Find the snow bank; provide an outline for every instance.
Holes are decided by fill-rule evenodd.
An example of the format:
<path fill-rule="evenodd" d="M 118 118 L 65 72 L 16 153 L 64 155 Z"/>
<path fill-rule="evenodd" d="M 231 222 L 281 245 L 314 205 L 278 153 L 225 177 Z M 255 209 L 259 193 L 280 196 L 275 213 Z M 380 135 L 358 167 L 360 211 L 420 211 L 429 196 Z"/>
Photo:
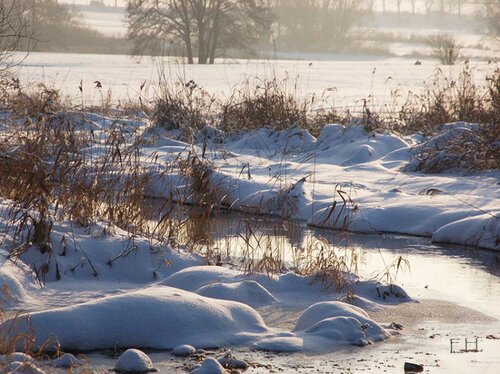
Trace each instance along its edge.
<path fill-rule="evenodd" d="M 39 269 L 46 267 L 47 271 L 43 276 L 46 282 L 55 281 L 63 279 L 74 280 L 89 280 L 112 281 L 136 283 L 144 283 L 164 278 L 186 267 L 196 265 L 202 262 L 201 256 L 182 251 L 173 250 L 169 247 L 158 245 L 142 237 L 131 235 L 116 227 L 109 228 L 104 225 L 97 224 L 89 229 L 78 227 L 71 228 L 68 222 L 54 226 L 51 236 L 52 242 L 52 251 L 42 254 L 37 247 L 28 248 L 21 256 L 21 260 L 32 267 Z M 72 232 L 71 237 L 66 233 Z"/>
<path fill-rule="evenodd" d="M 302 152 L 310 150 L 313 146 L 316 139 L 306 130 L 298 128 L 294 128 L 278 131 L 268 128 L 263 128 L 243 135 L 238 139 L 228 144 L 227 148 L 233 152 L 244 154 L 258 154 L 264 157 L 268 158 L 285 154 L 292 153 Z"/>
<path fill-rule="evenodd" d="M 38 289 L 35 285 L 35 276 L 28 266 L 22 262 L 15 263 L 8 259 L 5 251 L 0 251 L 0 301 L 5 306 L 9 306 L 15 304 L 27 304 L 33 302 L 33 295 Z"/>
<path fill-rule="evenodd" d="M 262 334 L 268 330 L 259 314 L 248 306 L 240 303 L 205 298 L 196 294 L 165 286 L 155 286 L 122 295 L 109 297 L 74 306 L 32 313 L 4 322 L 0 328 L 11 328 L 13 324 L 12 334 L 25 331 L 28 321 L 36 336 L 35 346 L 40 346 L 50 338 L 56 337 L 64 350 L 87 350 L 125 348 L 133 347 L 137 348 L 170 349 L 182 344 L 187 344 L 200 348 L 211 348 L 245 343 L 251 334 Z"/>
<path fill-rule="evenodd" d="M 201 292 L 206 296 L 234 300 L 253 306 L 262 306 L 262 302 L 299 307 L 308 306 L 322 298 L 332 299 L 345 297 L 345 292 L 336 293 L 333 289 L 326 289 L 320 281 L 316 281 L 315 275 L 303 276 L 290 272 L 269 277 L 265 274 L 257 274 L 246 275 L 240 271 L 229 268 L 217 266 L 194 266 L 180 271 L 172 275 L 160 283 L 161 284 L 194 292 Z M 386 285 L 370 280 L 363 280 L 353 274 L 345 273 L 346 289 L 350 289 L 357 297 L 354 302 L 358 301 L 374 310 L 381 306 L 414 301 L 402 288 L 396 285 Z"/>
<path fill-rule="evenodd" d="M 438 243 L 444 243 L 463 244 L 473 246 L 500 250 L 500 218 L 487 214 L 477 215 L 479 216 L 468 217 L 443 226 L 436 231 L 433 236 L 431 241 Z"/>

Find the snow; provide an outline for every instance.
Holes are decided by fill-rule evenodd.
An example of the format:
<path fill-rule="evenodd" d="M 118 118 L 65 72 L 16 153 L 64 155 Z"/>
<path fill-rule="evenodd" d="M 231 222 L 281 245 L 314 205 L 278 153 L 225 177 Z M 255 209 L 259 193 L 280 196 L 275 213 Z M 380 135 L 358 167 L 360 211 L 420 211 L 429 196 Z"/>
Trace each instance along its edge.
<path fill-rule="evenodd" d="M 494 249 L 500 251 L 500 217 L 487 214 L 482 214 L 452 222 L 439 228 L 434 234 L 432 238 L 433 242 L 459 244 L 465 244 L 471 246 Z"/>
<path fill-rule="evenodd" d="M 375 106 L 391 103 L 391 91 L 396 89 L 404 94 L 408 91 L 419 92 L 438 66 L 435 61 L 424 59 L 422 65 L 416 67 L 414 58 L 388 58 L 353 56 L 327 56 L 328 61 L 318 61 L 318 55 L 296 57 L 292 60 L 243 60 L 239 59 L 218 60 L 216 65 L 192 66 L 181 63 L 175 58 L 153 59 L 145 58 L 140 61 L 129 56 L 115 55 L 42 53 L 32 52 L 27 56 L 18 54 L 19 58 L 25 58 L 20 69 L 21 82 L 43 82 L 50 87 L 61 89 L 63 94 L 80 105 L 83 94 L 84 104 L 89 106 L 101 104 L 101 96 L 94 83 L 97 79 L 103 84 L 102 92 L 112 91 L 112 101 L 124 103 L 137 100 L 140 95 L 145 102 L 155 99 L 158 92 L 158 71 L 163 63 L 167 80 L 174 85 L 181 76 L 186 82 L 192 80 L 208 92 L 222 98 L 230 96 L 232 90 L 248 80 L 255 82 L 255 76 L 262 80 L 269 79 L 288 80 L 288 89 L 298 97 L 310 98 L 314 95 L 317 100 L 323 96 L 326 104 L 342 109 L 350 109 L 351 113 L 361 113 L 363 105 L 362 100 L 370 96 Z M 492 68 L 486 62 L 474 62 L 476 79 L 482 82 L 482 77 Z M 463 66 L 458 64 L 445 68 L 450 77 L 456 77 L 462 70 Z M 78 90 L 79 82 L 83 80 L 83 93 Z M 144 89 L 139 89 L 144 82 Z"/>
<path fill-rule="evenodd" d="M 344 272 L 346 288 L 338 291 L 321 284 L 315 274 L 304 276 L 284 268 L 277 274 L 246 274 L 236 266 L 205 266 L 206 259 L 183 248 L 152 241 L 99 221 L 86 229 L 65 221 L 53 224 L 52 252 L 43 254 L 35 247 L 28 247 L 16 264 L 6 259 L 9 231 L 5 208 L 9 202 L 1 201 L 0 228 L 8 238 L 1 250 L 0 281 L 13 297 L 2 296 L 7 308 L 24 309 L 28 312 L 4 322 L 0 328 L 25 333 L 28 319 L 38 347 L 57 336 L 63 350 L 80 351 L 121 348 L 174 350 L 173 353 L 192 353 L 195 349 L 244 346 L 259 350 L 287 352 L 313 352 L 330 351 L 346 345 L 364 346 L 390 337 L 390 333 L 365 313 L 413 301 L 403 288 L 393 284 L 387 285 Z M 405 169 L 415 149 L 436 144 L 444 138 L 424 139 L 416 136 L 404 138 L 388 132 L 368 132 L 361 126 L 348 127 L 332 124 L 325 127 L 317 139 L 304 130 L 292 129 L 281 131 L 262 129 L 209 142 L 206 155 L 212 186 L 216 186 L 232 209 L 298 220 L 302 224 L 327 228 L 346 228 L 352 231 L 377 233 L 390 232 L 431 237 L 434 242 L 455 243 L 500 250 L 499 170 L 466 174 L 456 169 L 430 175 Z M 158 165 L 191 152 L 200 154 L 200 146 L 185 143 L 173 132 L 147 131 L 147 146 L 142 149 L 144 160 L 154 152 L 158 153 Z M 167 175 L 151 167 L 152 183 L 146 192 L 153 197 L 166 197 L 175 189 L 179 201 L 190 194 L 190 179 L 174 167 Z M 261 315 L 265 309 L 274 307 L 303 311 L 294 329 L 268 327 Z M 80 127 L 98 132 L 118 124 L 113 119 L 87 113 Z M 146 131 L 148 120 L 120 122 L 127 131 Z M 43 277 L 47 288 L 35 288 L 32 268 L 40 269 L 49 264 Z M 220 362 L 209 358 L 195 372 L 221 371 Z M 136 353 L 133 360 L 124 359 L 127 369 L 131 361 L 150 368 L 149 362 Z M 442 127 L 447 132 L 474 128 L 461 123 Z M 68 299 L 64 307 L 57 306 L 62 298 Z M 37 372 L 36 368 L 29 366 L 22 370 Z M 8 362 L 18 362 L 22 358 L 15 356 Z M 242 255 L 237 249 L 230 255 Z M 73 362 L 67 355 L 63 362 Z M 241 173 L 245 164 L 249 171 Z"/>
<path fill-rule="evenodd" d="M 141 351 L 137 349 L 128 349 L 120 356 L 117 362 L 114 370 L 119 373 L 145 373 L 154 371 L 158 371 L 153 366 L 152 362 L 148 355 Z"/>
<path fill-rule="evenodd" d="M 211 348 L 243 343 L 249 339 L 249 334 L 261 334 L 269 331 L 260 315 L 247 305 L 230 301 L 210 299 L 193 293 L 165 286 L 153 286 L 121 295 L 102 298 L 82 304 L 26 314 L 4 322 L 1 327 L 13 327 L 11 334 L 18 332 L 26 332 L 27 321 L 36 336 L 35 345 L 39 347 L 52 336 L 56 336 L 62 349 L 79 351 L 103 349 L 128 348 L 172 349 L 180 344 L 188 344 L 200 348 Z"/>
<path fill-rule="evenodd" d="M 387 339 L 390 335 L 385 329 L 369 318 L 368 314 L 358 307 L 337 301 L 332 302 L 324 302 L 315 304 L 306 309 L 297 322 L 295 329 L 297 331 L 304 331 L 309 334 L 313 334 L 317 336 L 326 337 L 332 340 L 337 344 L 340 342 L 348 342 L 355 345 L 366 345 L 376 341 Z"/>
<path fill-rule="evenodd" d="M 175 356 L 190 356 L 196 352 L 196 350 L 193 346 L 184 344 L 185 345 L 180 345 L 173 348 L 172 353 Z"/>
<path fill-rule="evenodd" d="M 13 361 L 3 369 L 8 373 L 17 374 L 45 374 L 45 372 L 34 364 L 30 362 L 27 362 Z"/>
<path fill-rule="evenodd" d="M 173 250 L 169 247 L 152 242 L 143 237 L 134 236 L 116 227 L 109 227 L 99 224 L 92 227 L 90 231 L 84 228 L 66 222 L 54 225 L 52 237 L 53 247 L 58 256 L 53 256 L 49 253 L 42 255 L 37 248 L 31 247 L 21 255 L 23 262 L 40 269 L 46 262 L 50 265 L 49 270 L 45 276 L 45 281 L 54 281 L 58 279 L 85 280 L 93 278 L 100 280 L 137 283 L 147 283 L 174 273 L 179 270 L 189 266 L 201 264 L 201 256 Z M 68 235 L 69 231 L 74 233 Z M 14 286 L 14 290 L 19 288 Z"/>
<path fill-rule="evenodd" d="M 66 353 L 51 362 L 51 365 L 55 367 L 68 368 L 70 368 L 83 365 L 83 361 L 74 356 L 74 355 L 70 353 Z"/>
<path fill-rule="evenodd" d="M 34 363 L 35 359 L 27 354 L 22 352 L 13 352 L 15 353 L 4 355 L 0 355 L 0 363 L 5 365 L 6 364 L 13 362 L 27 362 Z"/>
<path fill-rule="evenodd" d="M 192 374 L 226 374 L 227 372 L 224 368 L 215 358 L 209 357 L 204 360 L 201 366 L 198 367 L 191 371 Z"/>
<path fill-rule="evenodd" d="M 218 283 L 213 283 L 200 288 L 195 292 L 201 295 L 217 299 L 238 301 L 254 307 L 272 304 L 278 300 L 266 289 L 258 283 L 254 281 L 243 281 L 230 284 Z"/>

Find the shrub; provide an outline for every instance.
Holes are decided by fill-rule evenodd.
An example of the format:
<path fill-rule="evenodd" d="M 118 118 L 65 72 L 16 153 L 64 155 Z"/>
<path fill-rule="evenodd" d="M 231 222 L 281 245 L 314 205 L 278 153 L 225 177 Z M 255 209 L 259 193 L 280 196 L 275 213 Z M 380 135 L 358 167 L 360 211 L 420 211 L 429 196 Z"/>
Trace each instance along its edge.
<path fill-rule="evenodd" d="M 295 126 L 300 127 L 307 128 L 308 119 L 307 116 L 307 104 L 304 102 L 301 103 L 293 93 L 286 89 L 286 81 L 280 81 L 276 78 L 268 81 L 260 81 L 253 88 L 249 82 L 241 89 L 235 90 L 227 102 L 222 104 L 220 125 L 221 129 L 228 132 L 241 131 L 249 131 L 264 127 L 270 127 L 277 130 L 281 130 Z"/>
<path fill-rule="evenodd" d="M 438 35 L 431 36 L 428 40 L 428 44 L 432 49 L 433 55 L 438 58 L 441 64 L 448 65 L 454 65 L 459 57 L 461 46 L 455 38 L 448 34 L 436 34 Z"/>

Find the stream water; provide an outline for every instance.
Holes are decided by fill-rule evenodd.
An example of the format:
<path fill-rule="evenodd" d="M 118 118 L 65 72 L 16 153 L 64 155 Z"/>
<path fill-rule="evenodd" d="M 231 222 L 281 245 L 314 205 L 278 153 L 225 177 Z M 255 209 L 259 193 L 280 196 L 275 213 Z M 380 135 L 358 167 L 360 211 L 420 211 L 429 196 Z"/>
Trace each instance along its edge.
<path fill-rule="evenodd" d="M 500 363 L 500 325 L 500 254 L 480 249 L 431 244 L 429 238 L 388 235 L 362 235 L 309 228 L 298 222 L 230 213 L 188 221 L 178 235 L 196 244 L 201 251 L 208 250 L 212 253 L 219 253 L 224 260 L 237 262 L 242 256 L 256 261 L 270 254 L 287 266 L 293 267 L 304 254 L 318 242 L 332 250 L 340 251 L 353 260 L 349 265 L 360 277 L 392 281 L 402 286 L 418 303 L 410 303 L 395 307 L 389 307 L 380 312 L 370 313 L 373 318 L 383 324 L 397 322 L 405 325 L 401 335 L 388 341 L 363 348 L 348 347 L 340 351 L 320 354 L 278 354 L 252 351 L 245 348 L 233 348 L 236 356 L 254 364 L 248 371 L 252 373 L 285 372 L 304 373 L 315 372 L 348 373 L 365 371 L 402 373 L 405 361 L 423 364 L 426 372 L 496 373 Z M 149 352 L 156 367 L 163 373 L 184 372 L 196 362 L 195 358 L 178 359 L 165 352 Z M 269 326 L 286 328 L 299 315 L 271 307 L 258 310 Z M 105 372 L 114 366 L 116 359 L 112 352 L 89 353 L 89 366 L 96 372 Z M 478 337 L 479 352 L 450 353 L 450 338 L 457 338 L 461 348 L 466 340 Z M 403 258 L 397 271 L 396 265 L 399 258 Z M 221 352 L 209 352 L 215 355 Z"/>

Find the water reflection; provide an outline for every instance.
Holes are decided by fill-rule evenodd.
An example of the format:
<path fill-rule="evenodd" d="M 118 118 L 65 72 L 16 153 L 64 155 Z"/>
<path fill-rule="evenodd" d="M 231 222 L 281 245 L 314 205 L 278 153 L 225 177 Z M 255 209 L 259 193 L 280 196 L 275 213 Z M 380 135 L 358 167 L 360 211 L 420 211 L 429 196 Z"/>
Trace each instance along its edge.
<path fill-rule="evenodd" d="M 307 227 L 301 222 L 232 212 L 221 213 L 216 215 L 206 214 L 206 210 L 179 207 L 175 215 L 180 223 L 176 230 L 176 238 L 179 242 L 192 244 L 200 252 L 234 259 L 242 257 L 254 263 L 265 257 L 292 267 L 300 263 L 318 242 L 322 245 L 327 245 L 330 251 L 342 251 L 339 256 L 345 256 L 350 271 L 355 271 L 364 278 L 374 278 L 383 280 L 389 274 L 390 280 L 402 285 L 416 298 L 433 298 L 451 301 L 467 306 L 472 306 L 495 317 L 500 318 L 500 311 L 497 306 L 500 295 L 500 256 L 497 252 L 457 246 L 431 244 L 429 238 L 425 238 L 394 235 L 368 235 L 348 233 Z M 409 269 L 391 267 L 400 257 L 408 261 Z M 150 203 L 153 221 L 161 217 L 157 203 Z"/>

